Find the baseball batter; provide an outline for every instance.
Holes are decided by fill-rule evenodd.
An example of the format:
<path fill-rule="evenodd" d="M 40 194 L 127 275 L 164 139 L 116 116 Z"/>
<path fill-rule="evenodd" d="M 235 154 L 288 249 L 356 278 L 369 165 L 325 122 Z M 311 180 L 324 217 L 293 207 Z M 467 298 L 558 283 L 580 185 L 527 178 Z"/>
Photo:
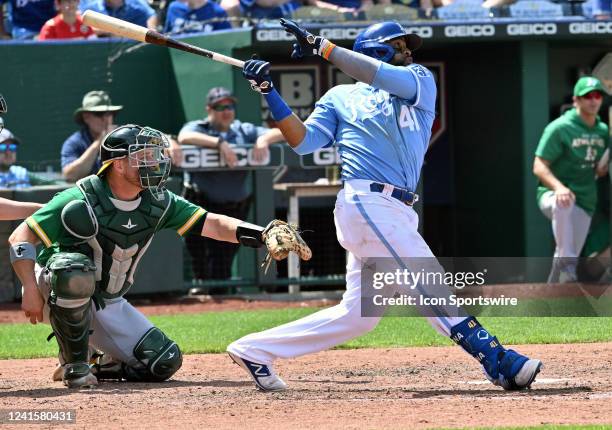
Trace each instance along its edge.
<path fill-rule="evenodd" d="M 608 168 L 607 157 L 600 163 L 609 145 L 609 134 L 608 127 L 598 116 L 606 90 L 597 78 L 586 76 L 576 82 L 573 93 L 574 106 L 552 122 L 545 128 L 535 153 L 533 170 L 539 181 L 537 191 L 538 204 L 544 215 L 552 221 L 552 229 L 556 244 L 553 266 L 549 276 L 548 282 L 575 282 L 577 261 L 585 242 L 597 203 L 596 177 L 606 175 Z"/>
<path fill-rule="evenodd" d="M 80 180 L 77 185 L 59 193 L 45 206 L 31 216 L 14 231 L 9 240 L 12 264 L 23 285 L 22 309 L 31 322 L 49 321 L 59 345 L 61 366 L 53 376 L 72 388 L 89 387 L 97 384 L 98 379 L 124 379 L 130 381 L 162 381 L 168 379 L 182 366 L 182 355 L 178 345 L 122 297 L 131 287 L 137 266 L 156 233 L 163 229 L 173 229 L 182 237 L 191 232 L 215 239 L 255 247 L 263 246 L 267 229 L 222 215 L 210 213 L 166 190 L 165 185 L 170 169 L 170 159 L 164 154 L 169 145 L 164 134 L 151 128 L 134 125 L 125 125 L 110 132 L 101 143 L 102 168 L 99 173 Z M 286 257 L 286 253 L 280 252 L 267 246 L 274 258 Z M 41 241 L 44 248 L 36 258 L 35 245 Z"/>
<path fill-rule="evenodd" d="M 389 257 L 401 263 L 408 260 L 409 270 L 416 271 L 411 264 L 418 256 L 436 259 L 417 230 L 418 216 L 411 206 L 418 200 L 415 191 L 430 138 L 435 112 L 436 86 L 431 72 L 423 66 L 412 63 L 412 52 L 420 47 L 422 42 L 419 36 L 408 33 L 396 22 L 377 23 L 367 28 L 357 37 L 352 51 L 344 49 L 321 37 L 312 35 L 292 21 L 281 20 L 281 25 L 297 39 L 292 57 L 321 56 L 358 81 L 355 85 L 339 85 L 328 91 L 317 103 L 311 115 L 304 123 L 294 114 L 273 87 L 269 74 L 269 63 L 258 60 L 247 60 L 243 70 L 253 89 L 263 94 L 279 127 L 290 146 L 299 154 L 306 154 L 333 143 L 338 147 L 342 165 L 343 188 L 338 194 L 334 212 L 338 240 L 348 253 L 346 276 L 347 289 L 340 304 L 293 322 L 258 333 L 248 335 L 230 344 L 227 349 L 232 359 L 247 371 L 261 391 L 279 391 L 288 387 L 272 368 L 275 359 L 294 357 L 327 349 L 370 331 L 378 324 L 380 317 L 363 317 L 361 311 L 361 273 L 363 261 L 370 257 Z M 451 338 L 481 363 L 489 381 L 510 390 L 530 387 L 541 367 L 541 362 L 505 348 L 474 317 L 428 317 L 437 331 Z"/>

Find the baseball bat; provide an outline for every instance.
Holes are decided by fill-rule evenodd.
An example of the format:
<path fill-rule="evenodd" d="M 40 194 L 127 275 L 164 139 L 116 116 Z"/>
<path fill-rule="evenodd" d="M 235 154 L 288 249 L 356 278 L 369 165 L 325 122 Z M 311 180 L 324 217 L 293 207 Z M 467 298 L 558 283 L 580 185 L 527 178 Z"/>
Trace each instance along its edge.
<path fill-rule="evenodd" d="M 181 42 L 153 30 L 128 22 L 96 12 L 88 9 L 83 15 L 83 22 L 87 25 L 106 32 L 119 36 L 142 42 L 158 45 L 180 50 L 209 58 L 213 60 L 241 68 L 244 66 L 244 62 L 240 60 L 230 57 L 185 43 Z"/>

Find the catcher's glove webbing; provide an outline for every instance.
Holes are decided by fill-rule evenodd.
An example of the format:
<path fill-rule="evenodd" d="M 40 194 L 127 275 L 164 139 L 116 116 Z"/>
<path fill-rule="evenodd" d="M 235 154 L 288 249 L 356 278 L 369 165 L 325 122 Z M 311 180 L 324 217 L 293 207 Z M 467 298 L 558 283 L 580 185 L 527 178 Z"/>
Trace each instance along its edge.
<path fill-rule="evenodd" d="M 302 238 L 296 226 L 288 224 L 287 222 L 279 220 L 273 220 L 267 225 L 262 234 L 263 240 L 267 248 L 268 253 L 262 264 L 266 273 L 272 259 L 278 261 L 287 258 L 290 251 L 294 252 L 303 260 L 307 261 L 313 256 L 310 248 Z"/>

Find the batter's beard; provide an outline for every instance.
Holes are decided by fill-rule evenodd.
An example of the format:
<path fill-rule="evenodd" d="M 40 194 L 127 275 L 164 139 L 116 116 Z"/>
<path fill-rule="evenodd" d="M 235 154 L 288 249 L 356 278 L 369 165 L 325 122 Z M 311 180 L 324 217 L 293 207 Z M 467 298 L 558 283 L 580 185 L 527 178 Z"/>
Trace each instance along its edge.
<path fill-rule="evenodd" d="M 392 58 L 391 63 L 392 65 L 397 66 L 407 66 L 413 63 L 413 59 L 411 55 L 407 57 L 401 54 L 397 54 Z"/>

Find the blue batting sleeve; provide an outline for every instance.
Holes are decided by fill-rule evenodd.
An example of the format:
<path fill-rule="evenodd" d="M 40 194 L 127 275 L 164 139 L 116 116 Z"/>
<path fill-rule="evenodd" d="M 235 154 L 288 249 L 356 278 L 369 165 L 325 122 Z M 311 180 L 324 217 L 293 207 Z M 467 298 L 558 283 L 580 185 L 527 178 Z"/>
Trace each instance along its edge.
<path fill-rule="evenodd" d="M 287 104 L 276 90 L 273 88 L 269 93 L 264 94 L 264 98 L 265 98 L 267 102 L 272 116 L 275 121 L 281 121 L 286 118 L 292 114 L 291 110 Z"/>
<path fill-rule="evenodd" d="M 292 148 L 297 154 L 302 155 L 308 154 L 313 152 L 329 144 L 330 140 L 328 135 L 316 126 L 305 124 L 306 128 L 306 134 L 304 138 L 296 148 Z"/>
<path fill-rule="evenodd" d="M 412 105 L 419 108 L 433 112 L 435 112 L 435 102 L 437 90 L 433 74 L 426 68 L 418 64 L 412 64 L 406 67 L 394 66 L 386 63 L 382 63 L 376 74 L 372 83 L 373 87 L 381 89 L 406 100 Z"/>

